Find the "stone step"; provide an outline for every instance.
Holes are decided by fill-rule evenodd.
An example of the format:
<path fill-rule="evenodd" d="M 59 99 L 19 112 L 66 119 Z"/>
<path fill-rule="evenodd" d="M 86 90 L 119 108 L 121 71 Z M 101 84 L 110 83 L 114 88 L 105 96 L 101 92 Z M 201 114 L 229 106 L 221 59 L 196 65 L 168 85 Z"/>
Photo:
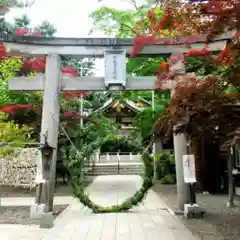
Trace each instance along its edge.
<path fill-rule="evenodd" d="M 116 170 L 118 169 L 109 171 L 104 170 L 106 171 L 101 171 L 94 169 L 92 170 L 87 171 L 90 172 L 100 172 L 98 173 L 105 172 L 142 172 L 145 170 L 141 169 L 129 169 L 131 170 L 127 169 L 129 170 L 123 169 Z"/>
<path fill-rule="evenodd" d="M 130 168 L 128 169 L 137 168 L 141 168 L 145 167 L 141 165 L 137 166 L 139 165 L 134 165 L 130 166 L 132 165 L 124 166 L 95 166 L 97 165 L 93 166 L 92 168 L 99 169 L 111 169 L 124 168 L 125 169 Z"/>
<path fill-rule="evenodd" d="M 115 172 L 120 171 L 141 171 L 145 170 L 140 168 L 138 169 L 114 169 L 108 170 L 104 169 L 106 170 L 102 169 L 92 169 L 88 171 L 102 172 L 113 172 L 117 171 Z"/>
<path fill-rule="evenodd" d="M 120 172 L 118 171 L 130 172 L 134 171 L 135 172 L 143 171 L 143 169 L 121 169 L 117 170 L 119 169 L 112 170 L 108 171 L 110 170 L 100 170 L 92 169 L 94 170 L 90 170 L 88 171 L 101 172 Z"/>
<path fill-rule="evenodd" d="M 117 173 L 115 172 L 111 172 L 99 173 L 91 172 L 87 174 L 88 177 L 93 176 L 108 175 L 140 175 L 144 173 L 141 172 L 121 172 Z"/>
<path fill-rule="evenodd" d="M 93 166 L 91 170 L 88 171 L 87 176 L 109 175 L 139 175 L 143 173 L 144 172 L 144 168 L 143 164 L 134 162 L 136 163 L 126 163 L 118 165 L 118 163 L 107 163 L 109 164 L 103 163 L 98 163 Z"/>
<path fill-rule="evenodd" d="M 112 169 L 120 167 L 118 168 L 141 168 L 145 166 L 141 165 L 118 165 L 120 166 L 116 165 L 94 165 L 93 168 L 97 168 L 101 169 L 99 168 L 105 169 L 109 169 L 113 168 Z"/>
<path fill-rule="evenodd" d="M 123 171 L 142 171 L 145 169 L 141 168 L 143 169 L 139 168 L 135 168 L 131 169 L 127 168 L 129 169 L 124 169 L 120 168 L 122 169 L 93 169 L 88 171 L 103 172 L 108 172 Z"/>
<path fill-rule="evenodd" d="M 91 176 L 104 175 L 138 175 L 143 173 L 143 171 L 121 171 L 117 172 L 117 171 L 106 172 L 90 171 L 87 174 L 87 176 Z"/>

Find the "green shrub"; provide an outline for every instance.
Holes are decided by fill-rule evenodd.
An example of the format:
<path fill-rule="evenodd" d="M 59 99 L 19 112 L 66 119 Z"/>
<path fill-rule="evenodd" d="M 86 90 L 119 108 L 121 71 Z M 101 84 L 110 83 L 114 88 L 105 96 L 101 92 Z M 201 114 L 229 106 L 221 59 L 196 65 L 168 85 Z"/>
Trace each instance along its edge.
<path fill-rule="evenodd" d="M 175 184 L 176 182 L 176 175 L 171 174 L 167 174 L 169 175 L 166 175 L 162 178 L 161 178 L 159 182 L 162 184 Z"/>
<path fill-rule="evenodd" d="M 16 147 L 23 147 L 26 142 L 32 142 L 33 139 L 30 138 L 33 129 L 29 127 L 26 125 L 21 125 L 21 126 L 17 124 L 13 121 L 7 121 L 5 122 L 7 115 L 3 113 L 0 113 L 0 142 L 7 142 L 12 144 L 4 147 L 0 147 L 0 158 L 2 158 L 12 153 Z"/>
<path fill-rule="evenodd" d="M 156 170 L 157 174 L 157 179 L 163 184 L 175 184 L 176 182 L 175 163 L 174 155 L 169 152 L 164 152 L 157 154 L 155 157 Z"/>

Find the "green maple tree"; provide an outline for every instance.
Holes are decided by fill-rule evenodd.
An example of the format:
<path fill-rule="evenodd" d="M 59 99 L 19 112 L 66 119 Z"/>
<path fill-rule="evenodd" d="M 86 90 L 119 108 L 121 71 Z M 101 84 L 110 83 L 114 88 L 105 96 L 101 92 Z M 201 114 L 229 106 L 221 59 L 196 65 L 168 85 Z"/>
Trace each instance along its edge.
<path fill-rule="evenodd" d="M 91 13 L 90 16 L 93 20 L 93 27 L 90 32 L 101 31 L 108 36 L 120 38 L 125 38 L 134 37 L 137 33 L 133 30 L 136 24 L 136 22 L 142 20 L 145 24 L 147 29 L 148 24 L 148 19 L 146 15 L 149 9 L 153 5 L 152 0 L 138 7 L 135 3 L 133 10 L 127 10 L 125 11 L 107 7 L 103 7 Z M 169 92 L 163 93 L 155 92 L 155 104 L 156 106 L 154 112 L 153 112 L 152 108 L 148 108 L 137 115 L 134 121 L 134 125 L 137 129 L 138 132 L 140 132 L 143 139 L 148 139 L 153 132 L 153 126 L 156 118 L 162 115 L 165 108 L 165 105 L 169 102 L 170 96 Z M 127 60 L 126 67 L 128 74 L 136 76 L 155 76 L 160 63 L 165 60 L 162 58 L 156 58 L 136 57 Z M 127 91 L 121 93 L 122 98 L 126 98 L 134 100 L 138 100 L 139 96 L 150 102 L 152 101 L 152 91 Z M 157 7 L 156 12 L 159 18 L 163 15 L 163 11 Z"/>

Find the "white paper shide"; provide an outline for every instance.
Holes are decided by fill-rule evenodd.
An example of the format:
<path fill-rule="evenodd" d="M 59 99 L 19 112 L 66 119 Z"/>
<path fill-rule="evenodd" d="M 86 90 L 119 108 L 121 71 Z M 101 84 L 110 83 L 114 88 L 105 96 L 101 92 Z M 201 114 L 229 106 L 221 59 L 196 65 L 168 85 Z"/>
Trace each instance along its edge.
<path fill-rule="evenodd" d="M 196 182 L 196 178 L 195 161 L 195 156 L 193 155 L 183 155 L 183 165 L 184 181 L 186 183 L 194 183 Z"/>
<path fill-rule="evenodd" d="M 42 159 L 42 155 L 40 150 L 37 158 L 37 164 L 36 162 L 37 166 L 37 169 L 35 181 L 35 184 L 44 183 L 45 181 L 43 178 L 43 172 Z"/>

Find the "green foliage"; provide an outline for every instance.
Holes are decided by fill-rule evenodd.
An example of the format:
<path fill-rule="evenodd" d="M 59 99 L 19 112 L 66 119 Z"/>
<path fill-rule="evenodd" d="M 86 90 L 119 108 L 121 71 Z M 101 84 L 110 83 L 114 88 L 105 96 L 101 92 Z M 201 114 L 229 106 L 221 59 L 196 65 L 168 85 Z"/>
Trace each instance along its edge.
<path fill-rule="evenodd" d="M 163 58 L 152 58 L 140 57 L 136 57 L 134 58 L 128 59 L 127 64 L 127 73 L 128 73 L 135 76 L 152 76 L 156 75 L 158 69 L 161 62 L 165 61 L 164 60 Z"/>
<path fill-rule="evenodd" d="M 10 58 L 6 60 L 0 60 L 0 74 L 1 72 L 0 81 L 0 108 L 4 105 L 17 104 L 33 104 L 40 105 L 42 100 L 42 93 L 36 94 L 32 92 L 8 91 L 8 80 L 12 77 L 17 75 L 22 65 L 22 60 L 18 58 Z M 94 60 L 84 60 L 86 59 L 78 60 L 74 59 L 71 59 L 63 61 L 63 66 L 72 66 L 76 68 L 80 73 L 82 66 L 84 69 L 82 72 L 83 76 L 91 74 L 93 69 L 94 64 Z M 13 33 L 16 29 L 29 28 L 30 23 L 30 19 L 25 15 L 21 17 L 15 19 L 13 24 L 7 23 L 3 26 L 5 30 L 9 33 Z M 56 28 L 46 20 L 39 25 L 33 28 L 33 30 L 40 30 L 43 36 L 48 37 L 52 37 L 56 32 Z M 73 99 L 65 99 L 61 98 L 61 104 L 66 111 L 74 111 L 79 110 L 79 100 L 75 98 Z"/>
<path fill-rule="evenodd" d="M 149 5 L 145 5 L 138 8 L 139 9 L 125 11 L 119 10 L 113 8 L 103 7 L 91 13 L 90 16 L 93 20 L 93 28 L 90 32 L 99 31 L 103 31 L 107 35 L 112 37 L 123 38 L 134 37 L 133 29 L 135 25 L 138 20 L 145 20 L 147 27 L 148 23 L 148 18 L 145 16 L 149 8 Z M 135 58 L 127 60 L 127 72 L 134 75 L 141 76 L 151 76 L 156 75 L 156 71 L 159 65 L 159 63 L 163 61 L 162 58 Z M 161 18 L 163 14 L 163 11 L 157 7 L 156 11 L 157 13 L 157 17 Z"/>
<path fill-rule="evenodd" d="M 173 185 L 171 184 L 176 184 L 176 175 L 174 174 L 168 174 L 166 175 L 160 179 L 159 183 L 162 184 L 171 185 L 169 184 Z"/>
<path fill-rule="evenodd" d="M 133 30 L 136 25 L 136 22 L 140 21 L 146 26 L 141 31 L 147 30 L 149 25 L 149 21 L 147 17 L 147 13 L 153 3 L 149 2 L 139 7 L 135 6 L 134 5 L 134 9 L 122 10 L 114 9 L 116 8 L 102 7 L 91 13 L 89 17 L 93 19 L 93 27 L 90 32 L 91 33 L 95 31 L 102 31 L 105 35 L 113 36 L 119 38 L 126 38 L 132 36 L 137 33 Z M 161 8 L 155 8 L 156 17 L 160 20 L 163 15 L 163 12 Z"/>
<path fill-rule="evenodd" d="M 116 135 L 110 135 L 106 137 L 105 140 L 104 144 L 102 144 L 101 148 L 101 152 L 118 152 L 119 149 L 122 152 L 132 152 L 136 153 L 142 150 L 137 147 L 140 145 L 140 138 L 128 136 Z"/>
<path fill-rule="evenodd" d="M 70 66 L 75 68 L 80 74 L 80 76 L 88 76 L 92 74 L 93 72 L 95 61 L 94 59 L 77 59 L 71 58 L 73 59 L 63 60 L 62 62 L 63 66 Z"/>
<path fill-rule="evenodd" d="M 90 16 L 93 20 L 93 27 L 92 31 L 99 30 L 103 31 L 107 35 L 114 37 L 133 37 L 134 34 L 132 30 L 138 20 L 143 20 L 147 27 L 148 23 L 149 25 L 146 15 L 148 10 L 152 3 L 150 3 L 131 11 L 123 11 L 112 8 L 103 7 L 93 12 Z M 162 114 L 166 104 L 169 102 L 170 97 L 169 93 L 155 93 L 155 112 L 153 113 L 151 109 L 147 109 L 140 113 L 138 115 L 134 121 L 134 124 L 138 131 L 140 131 L 143 138 L 148 138 L 152 133 L 153 126 L 155 122 Z M 138 57 L 136 58 L 132 58 L 127 60 L 127 73 L 131 75 L 138 76 L 155 76 L 160 63 L 165 60 L 162 58 L 150 58 Z M 137 100 L 139 96 L 152 103 L 152 91 L 126 91 L 121 94 L 123 98 Z M 163 11 L 159 8 L 156 8 L 157 17 L 160 19 L 163 15 Z"/>
<path fill-rule="evenodd" d="M 157 179 L 159 179 L 161 184 L 172 184 L 176 183 L 175 164 L 175 162 L 174 155 L 169 152 L 164 152 L 157 154 L 155 157 L 156 171 L 157 175 Z"/>
<path fill-rule="evenodd" d="M 143 183 L 140 189 L 131 197 L 125 200 L 122 204 L 118 205 L 114 205 L 109 207 L 104 207 L 94 203 L 88 196 L 84 191 L 84 184 L 82 174 L 82 170 L 86 159 L 90 159 L 91 155 L 98 149 L 102 146 L 107 139 L 99 137 L 89 144 L 79 152 L 76 156 L 71 158 L 71 160 L 68 165 L 68 168 L 71 175 L 71 184 L 73 188 L 74 195 L 79 199 L 82 204 L 92 209 L 94 213 L 101 213 L 122 212 L 126 212 L 134 206 L 139 204 L 143 200 L 147 193 L 149 189 L 153 184 L 153 158 L 149 153 L 148 148 L 143 151 L 142 158 L 145 168 L 145 173 L 143 179 Z M 138 147 L 142 148 L 140 144 Z"/>
<path fill-rule="evenodd" d="M 203 57 L 199 57 L 195 56 L 193 57 L 188 57 L 186 60 L 186 71 L 189 72 L 195 72 L 196 75 L 199 76 L 215 75 L 224 74 L 228 72 L 230 68 L 226 67 L 218 66 L 211 61 Z"/>
<path fill-rule="evenodd" d="M 150 7 L 148 4 L 140 7 L 136 9 L 127 11 L 119 10 L 113 8 L 103 7 L 91 13 L 90 16 L 93 20 L 93 28 L 90 32 L 99 31 L 103 31 L 107 35 L 113 37 L 122 38 L 126 38 L 133 37 L 134 35 L 133 29 L 137 21 L 141 20 L 145 22 L 146 26 L 148 26 L 148 19 L 146 16 L 147 12 L 152 4 L 150 2 Z M 163 60 L 162 58 L 147 58 L 141 57 L 143 58 L 135 58 L 127 60 L 127 73 L 138 76 L 152 76 L 156 75 L 156 71 L 159 65 Z M 161 18 L 163 14 L 163 10 L 156 8 L 157 17 Z"/>
<path fill-rule="evenodd" d="M 9 91 L 8 88 L 8 80 L 13 77 L 19 72 L 22 65 L 22 60 L 19 58 L 9 58 L 4 60 L 0 60 L 0 74 L 1 72 L 0 81 L 0 105 L 17 104 L 35 104 L 41 102 L 41 95 L 37 96 L 31 92 Z M 13 24 L 6 23 L 5 28 L 9 33 L 13 33 L 17 29 L 28 28 L 30 24 L 29 18 L 24 14 L 21 18 L 16 18 Z M 56 30 L 50 23 L 45 21 L 41 24 L 35 28 L 41 30 L 43 34 L 51 35 L 48 34 L 55 34 Z"/>
<path fill-rule="evenodd" d="M 57 31 L 57 30 L 54 25 L 53 26 L 50 22 L 46 21 L 44 21 L 34 29 L 41 31 L 39 32 L 41 32 L 43 36 L 48 37 L 53 37 L 54 35 Z"/>
<path fill-rule="evenodd" d="M 85 144 L 91 143 L 91 142 L 100 137 L 100 138 L 104 138 L 112 134 L 114 135 L 117 134 L 118 130 L 117 128 L 112 121 L 107 118 L 106 118 L 100 114 L 97 114 L 92 117 L 92 122 L 86 123 L 82 129 L 80 130 L 79 131 L 79 137 L 83 139 Z"/>
<path fill-rule="evenodd" d="M 34 103 L 32 104 L 39 102 L 39 98 L 37 97 L 32 93 L 23 92 L 11 91 L 8 90 L 8 80 L 16 74 L 20 69 L 22 65 L 22 63 L 20 59 L 6 59 L 8 60 L 0 61 L 0 70 L 1 74 L 0 79 L 0 107 L 1 105 L 14 104 L 25 104 Z"/>
<path fill-rule="evenodd" d="M 5 122 L 7 118 L 7 117 L 4 113 L 0 113 L 0 142 L 6 142 L 11 143 L 11 146 L 0 147 L 0 158 L 1 158 L 10 154 L 11 154 L 15 147 L 23 147 L 26 142 L 31 142 L 30 137 L 33 129 L 29 127 L 26 125 L 22 125 L 20 126 L 12 121 Z"/>
<path fill-rule="evenodd" d="M 90 16 L 93 20 L 93 27 L 90 32 L 91 33 L 95 31 L 99 31 L 99 30 L 104 32 L 104 34 L 111 36 L 115 36 L 119 38 L 123 38 L 128 37 L 132 35 L 132 30 L 135 24 L 135 20 L 138 15 L 139 14 L 135 11 L 124 11 L 115 9 L 113 8 L 103 7 L 91 13 Z"/>
<path fill-rule="evenodd" d="M 138 113 L 136 117 L 134 118 L 133 122 L 133 126 L 136 127 L 136 131 L 140 132 L 141 136 L 143 139 L 147 139 L 153 134 L 154 128 L 154 124 L 158 118 L 159 119 L 163 114 L 165 109 L 164 105 L 158 105 L 155 107 L 155 111 L 152 110 L 152 108 L 148 108 Z"/>
<path fill-rule="evenodd" d="M 92 110 L 96 110 L 103 106 L 103 105 L 108 99 L 108 94 L 107 94 L 104 92 L 90 92 L 86 98 L 87 102 L 88 100 L 88 106 L 86 106 L 87 104 L 85 104 L 84 108 L 90 108 Z"/>
<path fill-rule="evenodd" d="M 17 29 L 22 29 L 23 27 L 23 29 L 28 27 L 30 23 L 30 19 L 28 18 L 26 14 L 22 15 L 21 17 L 17 18 L 15 18 L 14 23 L 15 24 L 12 24 L 11 28 L 12 32 Z"/>
<path fill-rule="evenodd" d="M 0 4 L 1 6 L 5 6 L 9 8 L 16 7 L 22 7 L 23 5 L 21 1 L 15 0 L 0 0 Z"/>
<path fill-rule="evenodd" d="M 125 144 L 132 146 L 140 152 L 143 150 L 140 140 L 136 138 L 119 136 L 118 134 L 118 130 L 113 122 L 99 114 L 93 116 L 92 120 L 84 125 L 82 129 L 73 131 L 70 137 L 73 142 L 80 139 L 84 140 L 82 145 L 77 145 L 77 151 L 73 145 L 67 146 L 68 141 L 61 139 L 61 145 L 60 152 L 69 160 L 64 162 L 71 176 L 71 183 L 75 197 L 79 199 L 82 204 L 92 209 L 94 213 L 115 212 L 120 212 L 129 210 L 134 205 L 136 205 L 143 200 L 146 195 L 148 190 L 153 184 L 153 159 L 148 152 L 148 148 L 143 152 L 142 157 L 145 167 L 145 171 L 144 180 L 141 188 L 130 198 L 126 200 L 120 205 L 116 205 L 109 207 L 103 207 L 96 204 L 89 199 L 88 195 L 85 194 L 84 189 L 85 185 L 84 180 L 85 167 L 89 165 L 91 157 L 97 151 L 104 145 L 115 140 L 124 139 Z"/>
<path fill-rule="evenodd" d="M 88 119 L 86 119 L 86 123 L 84 124 L 82 128 L 77 124 L 70 124 L 66 122 L 62 123 L 73 143 L 75 143 L 79 150 L 80 149 L 85 148 L 99 137 L 104 138 L 109 135 L 112 134 L 117 134 L 118 130 L 116 126 L 112 121 L 107 118 L 103 117 L 101 114 L 97 114 Z M 60 133 L 59 141 L 62 145 L 68 142 L 68 140 L 64 134 L 62 136 Z M 83 145 L 79 143 L 83 142 Z"/>

